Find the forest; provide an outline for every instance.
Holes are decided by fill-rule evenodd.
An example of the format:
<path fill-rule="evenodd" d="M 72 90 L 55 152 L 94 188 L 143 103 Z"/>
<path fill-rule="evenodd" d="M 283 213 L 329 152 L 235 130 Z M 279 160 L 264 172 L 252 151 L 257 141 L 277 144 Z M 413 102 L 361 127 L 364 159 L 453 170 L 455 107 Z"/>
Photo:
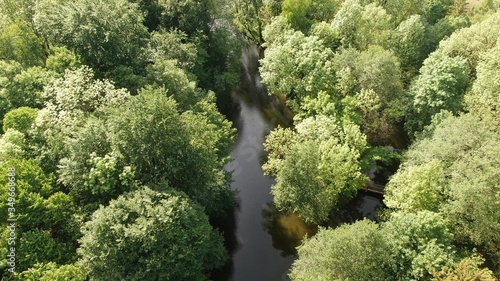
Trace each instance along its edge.
<path fill-rule="evenodd" d="M 303 238 L 287 276 L 294 281 L 363 280 L 499 280 L 500 274 L 500 0 L 123 0 L 1 0 L 0 7 L 0 274 L 3 280 L 93 280 L 100 281 L 127 280 L 218 281 L 211 274 L 232 259 L 223 232 L 214 221 L 225 220 L 238 202 L 238 190 L 232 189 L 231 152 L 239 137 L 236 127 L 227 117 L 234 91 L 241 79 L 241 58 L 244 45 L 256 45 L 260 53 L 259 72 L 269 96 L 281 102 L 293 117 L 293 125 L 274 128 L 265 138 L 262 172 L 276 181 L 270 191 L 277 211 L 298 215 L 304 222 L 317 227 L 317 233 Z M 373 180 L 369 174 L 385 172 L 390 167 L 396 167 L 385 186 L 382 208 L 374 221 L 366 219 L 333 227 L 326 222 Z"/>

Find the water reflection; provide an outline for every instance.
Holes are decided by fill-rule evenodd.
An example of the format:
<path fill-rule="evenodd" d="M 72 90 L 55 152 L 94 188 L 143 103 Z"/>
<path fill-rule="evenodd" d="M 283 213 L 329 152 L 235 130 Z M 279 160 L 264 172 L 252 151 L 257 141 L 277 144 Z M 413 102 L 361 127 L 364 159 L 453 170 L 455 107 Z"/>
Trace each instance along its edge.
<path fill-rule="evenodd" d="M 295 213 L 287 213 L 278 211 L 273 202 L 269 202 L 262 211 L 262 215 L 264 219 L 263 228 L 271 235 L 273 247 L 277 249 L 281 252 L 281 256 L 296 256 L 296 247 L 300 245 L 305 236 L 310 237 L 316 233 L 318 227 L 307 224 Z"/>
<path fill-rule="evenodd" d="M 236 235 L 237 225 L 237 213 L 240 209 L 240 205 L 238 201 L 237 201 L 232 209 L 227 210 L 225 218 L 212 219 L 211 223 L 222 235 L 224 239 L 224 243 L 225 247 L 228 252 L 230 258 L 226 262 L 224 266 L 218 269 L 213 270 L 211 274 L 211 280 L 219 281 L 220 280 L 230 280 L 230 278 L 233 274 L 234 270 L 234 265 L 232 259 L 234 255 L 237 251 L 240 246 Z"/>
<path fill-rule="evenodd" d="M 274 248 L 278 249 L 283 257 L 290 256 L 296 256 L 297 252 L 296 247 L 300 245 L 304 237 L 313 237 L 316 233 L 319 227 L 307 223 L 295 213 L 280 212 L 276 207 L 273 202 L 269 202 L 262 211 L 262 215 L 264 219 L 263 226 L 266 232 L 270 234 L 272 238 L 272 243 Z M 376 220 L 376 213 L 378 209 L 383 207 L 382 196 L 372 195 L 361 191 L 358 195 L 339 210 L 331 213 L 328 220 L 321 226 L 335 228 L 343 224 L 350 223 L 367 218 L 372 220 Z"/>

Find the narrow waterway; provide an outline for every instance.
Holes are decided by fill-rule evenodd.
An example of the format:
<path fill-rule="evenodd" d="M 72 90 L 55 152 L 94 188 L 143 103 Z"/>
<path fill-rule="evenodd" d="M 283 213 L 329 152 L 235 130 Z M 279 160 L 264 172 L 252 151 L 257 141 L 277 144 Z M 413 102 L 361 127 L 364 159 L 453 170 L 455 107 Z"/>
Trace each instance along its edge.
<path fill-rule="evenodd" d="M 232 215 L 228 216 L 220 228 L 226 240 L 226 245 L 231 255 L 231 259 L 222 270 L 213 273 L 212 280 L 217 281 L 280 281 L 289 280 L 287 275 L 291 265 L 296 257 L 295 248 L 306 234 L 310 236 L 314 234 L 315 227 L 305 224 L 297 215 L 278 212 L 272 203 L 271 186 L 275 182 L 273 178 L 264 176 L 261 166 L 265 159 L 263 144 L 266 135 L 277 126 L 289 126 L 291 121 L 281 103 L 273 97 L 269 97 L 260 83 L 260 77 L 258 73 L 258 52 L 254 46 L 249 46 L 243 51 L 242 64 L 242 81 L 233 94 L 233 109 L 228 117 L 234 124 L 238 131 L 238 140 L 233 149 L 232 156 L 233 161 L 225 167 L 227 171 L 232 171 L 232 189 L 238 191 L 238 204 Z M 375 197 L 365 194 L 360 194 L 345 209 L 334 215 L 329 224 L 333 226 L 352 221 L 366 217 L 373 218 L 375 214 L 375 209 L 382 205 L 380 198 Z"/>

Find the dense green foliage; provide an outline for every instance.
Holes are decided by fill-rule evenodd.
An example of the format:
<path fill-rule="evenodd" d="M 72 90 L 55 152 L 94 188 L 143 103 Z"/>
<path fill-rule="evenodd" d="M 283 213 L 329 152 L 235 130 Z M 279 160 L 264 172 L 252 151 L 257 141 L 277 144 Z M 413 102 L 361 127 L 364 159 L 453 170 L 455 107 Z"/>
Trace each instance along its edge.
<path fill-rule="evenodd" d="M 208 101 L 200 101 L 190 110 L 180 114 L 174 99 L 166 97 L 165 89 L 145 89 L 118 108 L 109 111 L 109 115 L 100 119 L 93 119 L 79 131 L 68 147 L 69 157 L 62 159 L 60 167 L 60 180 L 68 186 L 78 199 L 85 203 L 98 202 L 103 203 L 132 188 L 135 182 L 147 184 L 166 181 L 176 188 L 183 191 L 206 208 L 208 214 L 222 213 L 230 202 L 231 194 L 228 189 L 227 175 L 222 171 L 222 167 L 227 161 L 227 147 L 231 144 L 233 131 L 230 126 Z M 143 146 L 148 142 L 154 142 L 155 146 Z"/>
<path fill-rule="evenodd" d="M 387 205 L 392 208 L 410 211 L 421 209 L 440 211 L 448 218 L 448 225 L 455 234 L 455 239 L 458 243 L 477 247 L 483 250 L 497 266 L 500 261 L 497 250 L 500 243 L 498 234 L 500 230 L 498 222 L 500 218 L 498 200 L 492 199 L 498 196 L 499 159 L 500 143 L 499 124 L 493 119 L 485 116 L 481 118 L 472 114 L 467 114 L 459 117 L 449 117 L 437 124 L 431 136 L 417 141 L 406 154 L 402 169 L 391 180 L 386 200 Z M 418 194 L 410 190 L 418 188 Z"/>
<path fill-rule="evenodd" d="M 294 262 L 290 276 L 294 280 L 424 280 L 428 279 L 435 270 L 445 266 L 452 266 L 455 257 L 455 253 L 451 244 L 452 235 L 446 227 L 443 218 L 438 214 L 426 211 L 414 214 L 408 213 L 394 213 L 388 221 L 380 226 L 367 220 L 361 221 L 334 229 L 322 229 L 316 235 L 299 246 L 298 251 L 299 258 Z"/>
<path fill-rule="evenodd" d="M 493 280 L 500 275 L 500 6 L 499 0 L 466 1 L 462 0 L 306 0 L 192 0 L 170 1 L 134 0 L 18 0 L 0 1 L 0 122 L 3 131 L 0 140 L 0 215 L 7 219 L 15 206 L 16 229 L 11 231 L 4 219 L 0 224 L 0 275 L 7 280 L 207 280 L 211 269 L 221 267 L 227 257 L 220 234 L 210 224 L 208 219 L 222 218 L 235 203 L 235 192 L 230 190 L 231 174 L 225 171 L 235 139 L 235 129 L 219 110 L 225 111 L 231 105 L 230 96 L 240 78 L 239 62 L 243 37 L 259 46 L 262 84 L 294 113 L 294 126 L 272 130 L 265 139 L 264 173 L 277 179 L 271 191 L 276 207 L 282 212 L 295 212 L 307 222 L 320 225 L 351 200 L 381 165 L 390 165 L 401 159 L 400 167 L 386 185 L 384 200 L 387 208 L 377 222 L 360 221 L 334 229 L 324 228 L 302 243 L 289 276 L 294 280 Z M 16 273 L 11 274 L 7 260 L 12 234 L 16 235 Z M 15 190 L 9 180 L 15 179 Z"/>
<path fill-rule="evenodd" d="M 315 118 L 307 118 L 296 126 L 296 132 L 289 129 L 281 129 L 273 131 L 266 140 L 265 147 L 269 154 L 268 162 L 264 164 L 263 169 L 267 174 L 276 176 L 277 182 L 272 188 L 272 192 L 276 206 L 280 209 L 292 212 L 296 212 L 308 222 L 320 223 L 326 220 L 330 211 L 340 205 L 344 200 L 352 198 L 363 184 L 366 178 L 361 172 L 360 158 L 366 148 L 366 140 L 356 125 L 348 124 L 343 126 L 338 121 L 318 114 Z"/>
<path fill-rule="evenodd" d="M 367 172 L 365 164 L 377 164 L 392 157 L 377 146 L 391 146 L 404 150 L 401 167 L 387 184 L 384 201 L 388 208 L 379 227 L 372 223 L 360 222 L 333 230 L 325 229 L 299 247 L 299 259 L 295 262 L 290 275 L 293 280 L 446 280 L 477 274 L 486 280 L 493 278 L 488 270 L 482 270 L 480 258 L 470 255 L 478 250 L 498 276 L 500 269 L 498 230 L 499 162 L 499 64 L 498 1 L 482 1 L 475 7 L 468 1 L 351 1 L 312 1 L 283 1 L 281 14 L 265 24 L 263 35 L 265 51 L 260 68 L 263 80 L 270 93 L 285 101 L 295 114 L 293 129 L 276 129 L 267 136 L 265 147 L 269 155 L 263 169 L 278 180 L 272 190 L 276 207 L 289 212 L 296 212 L 307 221 L 321 224 L 338 205 L 340 198 L 350 198 L 364 183 L 361 172 Z M 350 126 L 359 130 L 355 137 L 337 138 Z M 321 5 L 328 5 L 323 14 L 317 16 L 315 8 Z M 335 143 L 322 138 L 329 133 L 337 137 Z M 390 259 L 376 252 L 386 246 Z M 363 149 L 354 149 L 361 139 L 366 139 Z M 373 236 L 376 241 L 363 241 L 364 234 Z M 349 152 L 338 149 L 339 143 L 350 147 Z M 305 125 L 310 128 L 311 135 L 304 134 Z M 335 120 L 336 127 L 328 127 L 330 120 Z M 321 120 L 322 125 L 315 124 L 310 120 Z"/>
<path fill-rule="evenodd" d="M 391 257 L 390 254 L 390 249 L 383 235 L 376 224 L 367 220 L 363 220 L 350 225 L 345 225 L 335 229 L 322 229 L 310 239 L 305 241 L 298 249 L 299 258 L 294 262 L 290 276 L 294 280 L 306 281 L 323 280 L 389 280 L 391 277 L 387 271 Z"/>
<path fill-rule="evenodd" d="M 13 129 L 23 133 L 26 135 L 34 122 L 37 116 L 38 110 L 33 108 L 25 107 L 19 107 L 7 113 L 4 117 L 3 128 L 4 132 L 7 132 L 8 129 Z"/>
<path fill-rule="evenodd" d="M 213 231 L 201 207 L 189 201 L 184 195 L 168 191 L 168 187 L 163 187 L 164 192 L 156 192 L 146 187 L 111 201 L 109 205 L 96 211 L 82 229 L 83 235 L 79 252 L 82 256 L 82 262 L 88 271 L 91 280 L 206 280 L 205 272 L 212 268 L 219 267 L 225 261 L 226 255 L 220 234 Z"/>
<path fill-rule="evenodd" d="M 219 110 L 230 106 L 229 95 L 239 79 L 240 40 L 232 26 L 233 18 L 226 4 L 216 0 L 160 1 L 107 1 L 79 0 L 70 2 L 55 0 L 31 1 L 7 1 L 0 2 L 0 117 L 3 133 L 0 139 L 0 171 L 6 175 L 15 169 L 15 191 L 9 190 L 9 178 L 2 176 L 0 212 L 5 219 L 15 206 L 16 224 L 16 267 L 13 275 L 5 257 L 12 247 L 6 220 L 1 223 L 0 251 L 4 257 L 0 263 L 1 280 L 88 280 L 131 279 L 130 270 L 136 268 L 137 280 L 205 280 L 209 270 L 221 266 L 227 258 L 220 235 L 208 224 L 208 218 L 224 216 L 227 209 L 234 205 L 235 195 L 229 188 L 231 177 L 223 168 L 228 162 L 235 131 Z M 107 240 L 107 247 L 118 253 L 114 262 L 95 264 L 92 255 L 98 255 L 111 228 L 130 226 L 121 216 L 139 207 L 137 201 L 150 200 L 136 214 L 139 218 L 148 210 L 135 227 L 149 229 L 120 247 L 115 240 Z M 161 244 L 150 244 L 141 260 L 132 258 L 140 252 L 131 246 L 156 235 Z M 112 275 L 117 265 L 124 266 L 121 275 Z M 149 259 L 149 252 L 154 250 L 158 253 Z M 130 264 L 124 263 L 124 256 L 130 257 Z M 142 190 L 145 184 L 155 190 Z M 162 213 L 163 217 L 156 219 L 154 213 Z M 171 256 L 165 254 L 167 248 L 172 250 Z M 128 237 L 129 231 L 117 234 Z"/>

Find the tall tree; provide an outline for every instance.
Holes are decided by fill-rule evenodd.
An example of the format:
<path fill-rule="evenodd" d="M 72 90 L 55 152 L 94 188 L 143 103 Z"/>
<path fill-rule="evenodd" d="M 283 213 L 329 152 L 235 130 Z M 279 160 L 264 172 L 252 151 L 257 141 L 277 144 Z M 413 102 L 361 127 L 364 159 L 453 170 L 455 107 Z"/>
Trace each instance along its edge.
<path fill-rule="evenodd" d="M 45 0 L 36 2 L 35 9 L 34 22 L 38 31 L 53 44 L 63 44 L 81 56 L 83 62 L 91 67 L 100 74 L 106 73 L 121 65 L 131 67 L 138 72 L 145 62 L 144 49 L 146 45 L 148 36 L 147 30 L 143 23 L 143 16 L 137 5 L 125 0 L 102 1 L 94 0 L 80 0 L 69 2 L 54 0 Z"/>
<path fill-rule="evenodd" d="M 135 188 L 133 184 L 135 181 L 146 184 L 167 181 L 174 187 L 185 192 L 189 196 L 203 206 L 210 215 L 223 214 L 225 209 L 232 201 L 232 194 L 228 187 L 228 175 L 221 169 L 228 161 L 229 149 L 234 137 L 234 132 L 229 123 L 217 111 L 212 100 L 201 101 L 190 110 L 180 113 L 174 99 L 167 96 L 164 88 L 147 88 L 118 108 L 110 109 L 106 118 L 90 120 L 75 136 L 69 143 L 69 155 L 61 161 L 60 169 L 61 181 L 70 186 L 76 196 L 84 205 L 94 201 L 104 203 L 125 191 Z"/>
<path fill-rule="evenodd" d="M 454 240 L 463 245 L 470 245 L 481 249 L 482 253 L 487 254 L 487 260 L 494 265 L 494 269 L 498 269 L 500 261 L 497 250 L 500 244 L 500 226 L 499 221 L 500 215 L 498 197 L 499 192 L 498 177 L 500 142 L 500 131 L 498 123 L 495 119 L 482 117 L 471 113 L 456 117 L 450 116 L 442 120 L 436 120 L 433 128 L 413 145 L 404 156 L 403 171 L 398 172 L 399 176 L 394 177 L 389 186 L 399 184 L 401 178 L 410 171 L 424 170 L 434 163 L 439 163 L 442 168 L 442 175 L 436 178 L 428 177 L 434 174 L 438 175 L 438 169 L 409 177 L 405 189 L 395 191 L 403 195 L 406 188 L 420 187 L 419 193 L 423 193 L 424 197 L 435 198 L 437 187 L 442 190 L 444 196 L 441 200 L 440 209 L 447 219 L 447 223 L 450 229 L 454 234 Z M 400 206 L 406 205 L 413 196 L 390 196 L 388 199 L 397 201 Z M 425 209 L 431 206 L 422 205 Z"/>
<path fill-rule="evenodd" d="M 391 275 L 394 280 L 421 280 L 430 279 L 432 271 L 437 271 L 446 266 L 450 266 L 454 264 L 456 257 L 455 251 L 452 245 L 452 239 L 453 235 L 446 226 L 444 218 L 439 214 L 427 211 L 423 211 L 415 213 L 396 212 L 392 215 L 389 221 L 382 225 L 382 234 L 388 242 L 392 258 Z"/>
<path fill-rule="evenodd" d="M 498 67 L 500 64 L 500 44 L 497 44 L 495 47 L 487 51 L 482 54 L 477 66 L 477 79 L 475 80 L 471 90 L 465 96 L 465 102 L 467 110 L 474 114 L 478 114 L 481 116 L 491 114 L 498 117 L 500 116 L 500 68 Z"/>
<path fill-rule="evenodd" d="M 400 168 L 396 174 L 392 176 L 390 181 L 385 189 L 384 202 L 389 208 L 408 212 L 413 212 L 425 210 L 438 211 L 441 204 L 444 200 L 444 175 L 443 168 L 438 160 L 432 160 L 431 162 L 425 163 L 419 166 L 412 166 Z"/>
<path fill-rule="evenodd" d="M 451 57 L 458 57 L 465 58 L 474 74 L 478 62 L 482 52 L 484 52 L 494 47 L 497 43 L 498 39 L 500 36 L 500 12 L 497 12 L 489 16 L 484 20 L 469 27 L 461 29 L 454 33 L 448 38 L 440 43 L 439 48 L 443 53 Z"/>
<path fill-rule="evenodd" d="M 463 108 L 463 100 L 466 90 L 469 85 L 469 76 L 470 70 L 466 60 L 460 57 L 450 57 L 437 50 L 429 56 L 424 62 L 419 75 L 411 86 L 410 93 L 413 103 L 409 106 L 408 111 L 407 120 L 405 125 L 408 131 L 412 134 L 422 131 L 425 126 L 430 125 L 431 117 L 442 110 L 447 110 L 457 115 Z"/>
<path fill-rule="evenodd" d="M 335 229 L 320 229 L 318 233 L 311 238 L 304 241 L 302 245 L 298 247 L 298 259 L 294 261 L 290 275 L 291 279 L 295 281 L 343 280 L 389 280 L 393 279 L 388 270 L 391 258 L 389 246 L 379 229 L 378 225 L 368 220 L 363 220 L 350 225 L 344 225 Z"/>
<path fill-rule="evenodd" d="M 263 7 L 263 3 L 262 0 L 240 0 L 234 1 L 235 15 L 235 21 L 241 31 L 250 39 L 254 42 L 260 45 L 264 43 L 264 39 L 262 33 L 265 27 L 265 23 L 263 19 L 263 15 L 261 15 Z"/>
<path fill-rule="evenodd" d="M 391 28 L 390 22 L 391 18 L 382 7 L 373 3 L 366 5 L 360 1 L 356 0 L 349 0 L 344 3 L 333 19 L 332 25 L 340 34 L 342 45 L 347 48 L 356 48 L 360 50 L 365 50 L 371 45 L 382 45 L 388 36 Z"/>
<path fill-rule="evenodd" d="M 103 206 L 92 215 L 92 219 L 85 224 L 79 252 L 82 256 L 82 263 L 88 271 L 91 280 L 207 280 L 207 274 L 209 270 L 221 266 L 227 257 L 220 234 L 213 230 L 201 207 L 187 199 L 183 194 L 172 192 L 165 193 L 157 192 L 146 187 L 134 192 L 121 196 L 105 207 Z"/>
<path fill-rule="evenodd" d="M 85 66 L 74 70 L 67 71 L 63 77 L 54 80 L 48 85 L 44 89 L 42 96 L 46 100 L 45 107 L 39 113 L 35 122 L 34 145 L 37 149 L 37 156 L 40 160 L 44 168 L 48 171 L 54 171 L 60 159 L 66 156 L 67 150 L 66 142 L 68 138 L 72 136 L 78 128 L 84 124 L 86 118 L 94 114 L 103 114 L 105 108 L 112 106 L 117 106 L 125 102 L 128 98 L 130 94 L 124 89 L 117 89 L 107 80 L 95 80 L 93 71 L 89 68 Z"/>
<path fill-rule="evenodd" d="M 43 42 L 25 22 L 21 21 L 17 21 L 16 23 L 11 23 L 10 25 L 0 28 L 0 59 L 5 60 L 14 60 L 26 66 L 42 66 L 46 58 L 46 51 Z"/>
<path fill-rule="evenodd" d="M 260 69 L 264 84 L 268 87 L 270 93 L 274 95 L 281 94 L 291 99 L 295 99 L 299 104 L 306 96 L 315 96 L 321 91 L 325 91 L 332 95 L 335 79 L 331 60 L 333 56 L 333 50 L 323 47 L 323 42 L 316 36 L 306 36 L 300 32 L 285 34 L 283 40 L 276 41 L 267 48 L 265 57 L 261 61 L 261 67 Z"/>
<path fill-rule="evenodd" d="M 366 147 L 366 141 L 356 125 L 342 125 L 337 121 L 325 116 L 316 116 L 318 117 L 304 119 L 296 128 L 296 132 L 285 132 L 291 129 L 273 131 L 266 139 L 265 147 L 269 154 L 269 160 L 263 167 L 265 172 L 276 177 L 277 182 L 272 188 L 275 204 L 279 209 L 297 213 L 307 221 L 319 224 L 327 219 L 331 210 L 338 207 L 345 200 L 353 197 L 357 191 L 365 182 L 366 178 L 360 171 L 360 158 Z M 286 140 L 291 136 L 293 140 Z"/>

